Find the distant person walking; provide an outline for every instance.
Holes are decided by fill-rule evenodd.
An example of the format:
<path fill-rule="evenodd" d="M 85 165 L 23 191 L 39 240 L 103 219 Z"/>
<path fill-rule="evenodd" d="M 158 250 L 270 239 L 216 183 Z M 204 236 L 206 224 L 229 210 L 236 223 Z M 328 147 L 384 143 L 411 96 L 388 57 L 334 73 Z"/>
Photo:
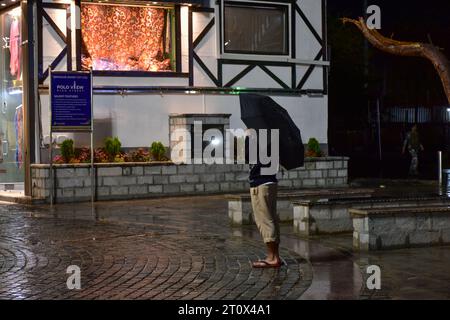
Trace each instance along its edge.
<path fill-rule="evenodd" d="M 419 151 L 423 151 L 425 149 L 421 143 L 419 135 L 417 128 L 417 125 L 413 125 L 410 132 L 407 133 L 403 146 L 402 153 L 404 154 L 407 149 L 411 157 L 411 159 L 409 171 L 409 175 L 413 176 L 417 176 L 419 172 L 418 171 L 419 160 L 418 157 Z"/>

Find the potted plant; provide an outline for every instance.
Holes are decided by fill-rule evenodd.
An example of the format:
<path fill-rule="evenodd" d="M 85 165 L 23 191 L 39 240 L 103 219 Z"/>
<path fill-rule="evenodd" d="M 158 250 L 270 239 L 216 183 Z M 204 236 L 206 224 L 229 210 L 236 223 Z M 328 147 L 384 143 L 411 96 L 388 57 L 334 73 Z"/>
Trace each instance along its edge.
<path fill-rule="evenodd" d="M 74 141 L 71 139 L 66 139 L 61 143 L 60 148 L 61 157 L 64 162 L 65 163 L 69 163 L 73 161 L 75 157 Z"/>
<path fill-rule="evenodd" d="M 323 156 L 323 154 L 320 148 L 320 145 L 317 139 L 315 138 L 310 138 L 307 145 L 307 150 L 305 154 L 306 157 L 319 157 Z"/>
<path fill-rule="evenodd" d="M 106 138 L 104 143 L 105 145 L 104 150 L 106 153 L 110 162 L 124 162 L 124 154 L 121 153 L 121 143 L 117 136 L 113 138 L 111 137 L 107 137 L 109 138 Z"/>
<path fill-rule="evenodd" d="M 166 150 L 166 149 L 162 143 L 158 141 L 154 141 L 156 142 L 153 142 L 150 148 L 150 152 L 152 160 L 157 161 L 166 161 L 169 159 L 165 156 Z"/>

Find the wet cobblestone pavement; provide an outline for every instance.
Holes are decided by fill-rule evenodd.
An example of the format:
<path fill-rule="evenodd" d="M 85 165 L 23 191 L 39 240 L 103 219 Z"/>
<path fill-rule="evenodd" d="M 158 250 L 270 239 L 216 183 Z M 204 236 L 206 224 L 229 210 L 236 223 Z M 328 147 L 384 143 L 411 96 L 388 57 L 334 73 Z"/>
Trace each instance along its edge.
<path fill-rule="evenodd" d="M 120 202 L 109 204 L 98 204 L 98 210 L 101 216 L 91 220 L 89 206 L 57 206 L 55 212 L 48 214 L 48 208 L 35 208 L 27 210 L 17 205 L 2 205 L 0 217 L 0 299 L 228 299 L 297 299 L 310 285 L 312 276 L 310 267 L 307 261 L 292 251 L 284 249 L 282 255 L 286 265 L 279 269 L 251 269 L 251 261 L 265 256 L 260 241 L 233 235 L 228 227 L 225 217 L 209 220 L 210 224 L 201 219 L 203 206 L 185 207 L 183 216 L 179 206 L 171 213 L 167 207 L 149 207 L 145 202 L 131 203 Z M 66 268 L 70 265 L 78 265 L 81 269 L 81 290 L 68 290 L 66 286 Z M 140 213 L 148 211 L 141 219 L 136 218 Z M 183 200 L 177 199 L 171 201 L 183 205 Z M 153 209 L 155 215 L 147 213 Z M 155 200 L 148 203 L 155 205 Z M 128 214 L 133 211 L 133 218 Z"/>
<path fill-rule="evenodd" d="M 105 202 L 98 202 L 93 210 L 89 204 L 57 205 L 52 212 L 47 205 L 30 207 L 3 203 L 0 208 L 0 299 L 450 299 L 450 247 L 419 248 L 379 252 L 363 255 L 353 253 L 351 249 L 351 235 L 320 237 L 307 241 L 294 235 L 289 225 L 282 227 L 282 257 L 286 265 L 279 269 L 251 269 L 251 261 L 265 257 L 265 250 L 255 227 L 231 228 L 227 219 L 227 202 L 220 196 Z M 382 273 L 382 289 L 374 291 L 365 288 L 366 267 L 372 264 L 380 265 Z M 81 290 L 68 290 L 66 268 L 70 265 L 81 266 Z"/>

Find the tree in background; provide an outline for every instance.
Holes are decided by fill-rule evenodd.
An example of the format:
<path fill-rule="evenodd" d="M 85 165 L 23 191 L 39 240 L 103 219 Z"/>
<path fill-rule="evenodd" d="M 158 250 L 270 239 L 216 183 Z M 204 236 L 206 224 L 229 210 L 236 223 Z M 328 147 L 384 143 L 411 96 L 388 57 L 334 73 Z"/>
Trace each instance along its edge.
<path fill-rule="evenodd" d="M 375 47 L 380 50 L 394 55 L 425 58 L 431 62 L 438 74 L 441 81 L 449 104 L 450 104 L 450 64 L 446 56 L 442 53 L 442 49 L 430 44 L 418 42 L 397 41 L 383 36 L 375 29 L 369 29 L 363 18 L 361 16 L 358 20 L 347 18 L 341 20 L 345 23 L 350 23 L 356 26 L 362 33 L 367 40 Z"/>

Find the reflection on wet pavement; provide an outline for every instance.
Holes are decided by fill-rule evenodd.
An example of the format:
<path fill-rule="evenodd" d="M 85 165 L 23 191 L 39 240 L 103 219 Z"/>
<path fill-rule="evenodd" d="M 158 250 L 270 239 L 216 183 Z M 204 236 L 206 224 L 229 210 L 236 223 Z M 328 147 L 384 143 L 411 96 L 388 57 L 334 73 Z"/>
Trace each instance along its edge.
<path fill-rule="evenodd" d="M 282 226 L 282 253 L 287 265 L 279 270 L 255 270 L 250 267 L 250 261 L 264 257 L 264 246 L 255 227 L 230 227 L 227 218 L 227 201 L 221 196 L 173 198 L 129 201 L 99 202 L 92 208 L 90 203 L 58 205 L 52 210 L 47 206 L 0 205 L 0 279 L 0 298 L 40 298 L 109 299 L 113 298 L 136 299 L 371 299 L 450 299 L 450 247 L 417 248 L 358 254 L 352 252 L 352 235 L 321 236 L 307 240 L 295 236 L 290 225 Z M 84 272 L 88 277 L 86 290 L 82 293 L 67 292 L 64 287 L 66 274 L 63 269 L 68 262 L 82 264 Z M 365 285 L 368 265 L 378 265 L 381 269 L 382 290 L 368 290 Z"/>
<path fill-rule="evenodd" d="M 287 265 L 279 269 L 252 269 L 251 262 L 264 257 L 264 251 L 259 242 L 234 235 L 232 229 L 228 227 L 222 200 L 208 199 L 199 202 L 186 199 L 173 199 L 166 205 L 166 200 L 130 202 L 99 203 L 93 211 L 87 204 L 55 206 L 53 211 L 46 206 L 29 208 L 15 205 L 0 205 L 0 299 L 245 299 L 298 299 L 311 283 L 312 273 L 308 262 L 293 251 L 283 248 L 281 252 Z M 82 291 L 72 291 L 66 288 L 66 268 L 70 265 L 80 265 L 82 277 Z"/>

